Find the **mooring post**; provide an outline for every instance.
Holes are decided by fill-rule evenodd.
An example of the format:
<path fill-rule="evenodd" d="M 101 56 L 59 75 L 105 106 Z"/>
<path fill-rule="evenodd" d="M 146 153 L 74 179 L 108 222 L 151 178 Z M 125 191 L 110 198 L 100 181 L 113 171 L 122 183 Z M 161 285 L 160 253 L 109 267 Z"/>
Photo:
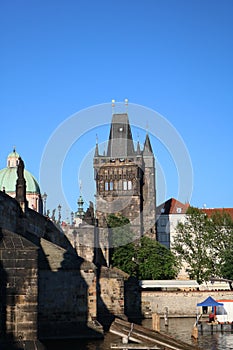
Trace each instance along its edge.
<path fill-rule="evenodd" d="M 156 331 L 160 332 L 160 317 L 158 313 L 153 313 L 152 316 L 152 329 Z"/>
<path fill-rule="evenodd" d="M 122 337 L 122 344 L 127 344 L 128 344 L 128 337 Z M 123 350 L 128 350 L 128 349 L 127 345 L 125 345 L 127 346 L 122 349 Z"/>
<path fill-rule="evenodd" d="M 168 326 L 168 307 L 165 307 L 164 316 L 164 322 L 165 326 Z"/>
<path fill-rule="evenodd" d="M 192 336 L 194 339 L 198 339 L 198 327 L 196 326 L 194 326 L 192 332 Z"/>

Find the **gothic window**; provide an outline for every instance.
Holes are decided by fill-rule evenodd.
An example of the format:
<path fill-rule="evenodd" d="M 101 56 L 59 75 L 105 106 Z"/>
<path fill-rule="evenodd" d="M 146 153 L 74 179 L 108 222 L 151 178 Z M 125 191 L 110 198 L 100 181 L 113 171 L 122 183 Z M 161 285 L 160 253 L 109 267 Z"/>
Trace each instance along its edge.
<path fill-rule="evenodd" d="M 108 182 L 105 182 L 105 191 L 108 191 Z"/>
<path fill-rule="evenodd" d="M 118 187 L 119 190 L 122 191 L 122 180 L 119 180 Z"/>
<path fill-rule="evenodd" d="M 113 182 L 111 181 L 109 185 L 110 185 L 110 191 L 114 190 L 113 189 Z"/>
<path fill-rule="evenodd" d="M 132 190 L 132 181 L 128 180 L 130 181 L 124 180 L 123 181 L 122 185 L 123 183 L 123 189 L 124 191 L 131 190 Z"/>

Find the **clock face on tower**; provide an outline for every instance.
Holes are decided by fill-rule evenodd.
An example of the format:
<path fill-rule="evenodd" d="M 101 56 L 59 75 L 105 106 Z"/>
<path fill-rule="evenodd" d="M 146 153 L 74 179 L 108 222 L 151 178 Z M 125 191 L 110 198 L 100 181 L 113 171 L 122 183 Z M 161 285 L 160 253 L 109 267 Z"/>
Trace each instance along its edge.
<path fill-rule="evenodd" d="M 120 132 L 124 132 L 122 131 L 124 130 L 122 126 L 118 128 L 119 133 Z"/>

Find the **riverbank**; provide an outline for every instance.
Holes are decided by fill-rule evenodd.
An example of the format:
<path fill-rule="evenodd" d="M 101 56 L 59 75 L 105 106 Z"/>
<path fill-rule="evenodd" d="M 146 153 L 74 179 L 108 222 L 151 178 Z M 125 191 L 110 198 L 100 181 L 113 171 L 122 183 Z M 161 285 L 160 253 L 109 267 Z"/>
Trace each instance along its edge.
<path fill-rule="evenodd" d="M 215 300 L 219 300 L 223 299 L 228 300 L 233 300 L 233 291 L 224 290 L 222 291 L 212 291 L 208 290 L 204 291 L 199 291 L 193 290 L 195 291 L 141 291 L 141 304 L 142 316 L 144 319 L 151 318 L 153 313 L 157 313 L 162 316 L 166 312 L 168 313 L 168 317 L 174 317 L 178 318 L 184 317 L 186 318 L 195 316 L 197 311 L 197 303 L 198 303 L 204 300 L 209 296 L 213 297 Z"/>

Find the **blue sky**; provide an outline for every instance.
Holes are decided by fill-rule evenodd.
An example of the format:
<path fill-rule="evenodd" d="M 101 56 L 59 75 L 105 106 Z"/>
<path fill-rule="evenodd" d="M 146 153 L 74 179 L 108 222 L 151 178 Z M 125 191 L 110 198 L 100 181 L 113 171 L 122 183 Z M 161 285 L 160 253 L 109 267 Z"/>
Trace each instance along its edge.
<path fill-rule="evenodd" d="M 14 145 L 25 161 L 26 167 L 39 180 L 42 155 L 47 143 L 59 126 L 76 113 L 95 105 L 110 104 L 112 99 L 121 102 L 127 97 L 130 103 L 144 106 L 157 112 L 165 118 L 177 131 L 187 147 L 193 167 L 193 189 L 190 203 L 201 208 L 205 204 L 209 207 L 232 207 L 233 190 L 232 181 L 233 166 L 232 159 L 233 140 L 232 135 L 233 115 L 233 0 L 146 0 L 90 1 L 86 0 L 10 1 L 1 2 L 0 15 L 0 92 L 1 135 L 0 144 L 0 168 L 6 167 L 6 158 Z M 63 189 L 72 210 L 76 210 L 76 201 L 79 194 L 79 182 L 78 173 L 86 155 L 95 145 L 97 132 L 100 143 L 106 141 L 109 132 L 107 126 L 99 130 L 93 130 L 70 148 L 63 163 L 62 173 Z M 154 152 L 164 174 L 166 185 L 166 199 L 177 195 L 177 179 L 175 165 L 165 147 L 152 137 Z M 55 197 L 56 189 L 43 183 L 42 192 L 48 192 L 48 207 L 53 209 L 62 199 Z M 82 175 L 82 183 L 92 188 L 91 177 L 86 178 Z M 67 136 L 61 133 L 60 146 Z M 142 131 L 139 137 L 142 143 L 145 135 Z M 58 157 L 58 150 L 54 149 L 54 158 Z M 93 199 L 85 195 L 85 203 Z M 142 116 L 145 120 L 146 129 L 147 116 Z M 131 122 L 134 115 L 129 115 Z M 80 126 L 84 121 L 80 118 Z"/>

